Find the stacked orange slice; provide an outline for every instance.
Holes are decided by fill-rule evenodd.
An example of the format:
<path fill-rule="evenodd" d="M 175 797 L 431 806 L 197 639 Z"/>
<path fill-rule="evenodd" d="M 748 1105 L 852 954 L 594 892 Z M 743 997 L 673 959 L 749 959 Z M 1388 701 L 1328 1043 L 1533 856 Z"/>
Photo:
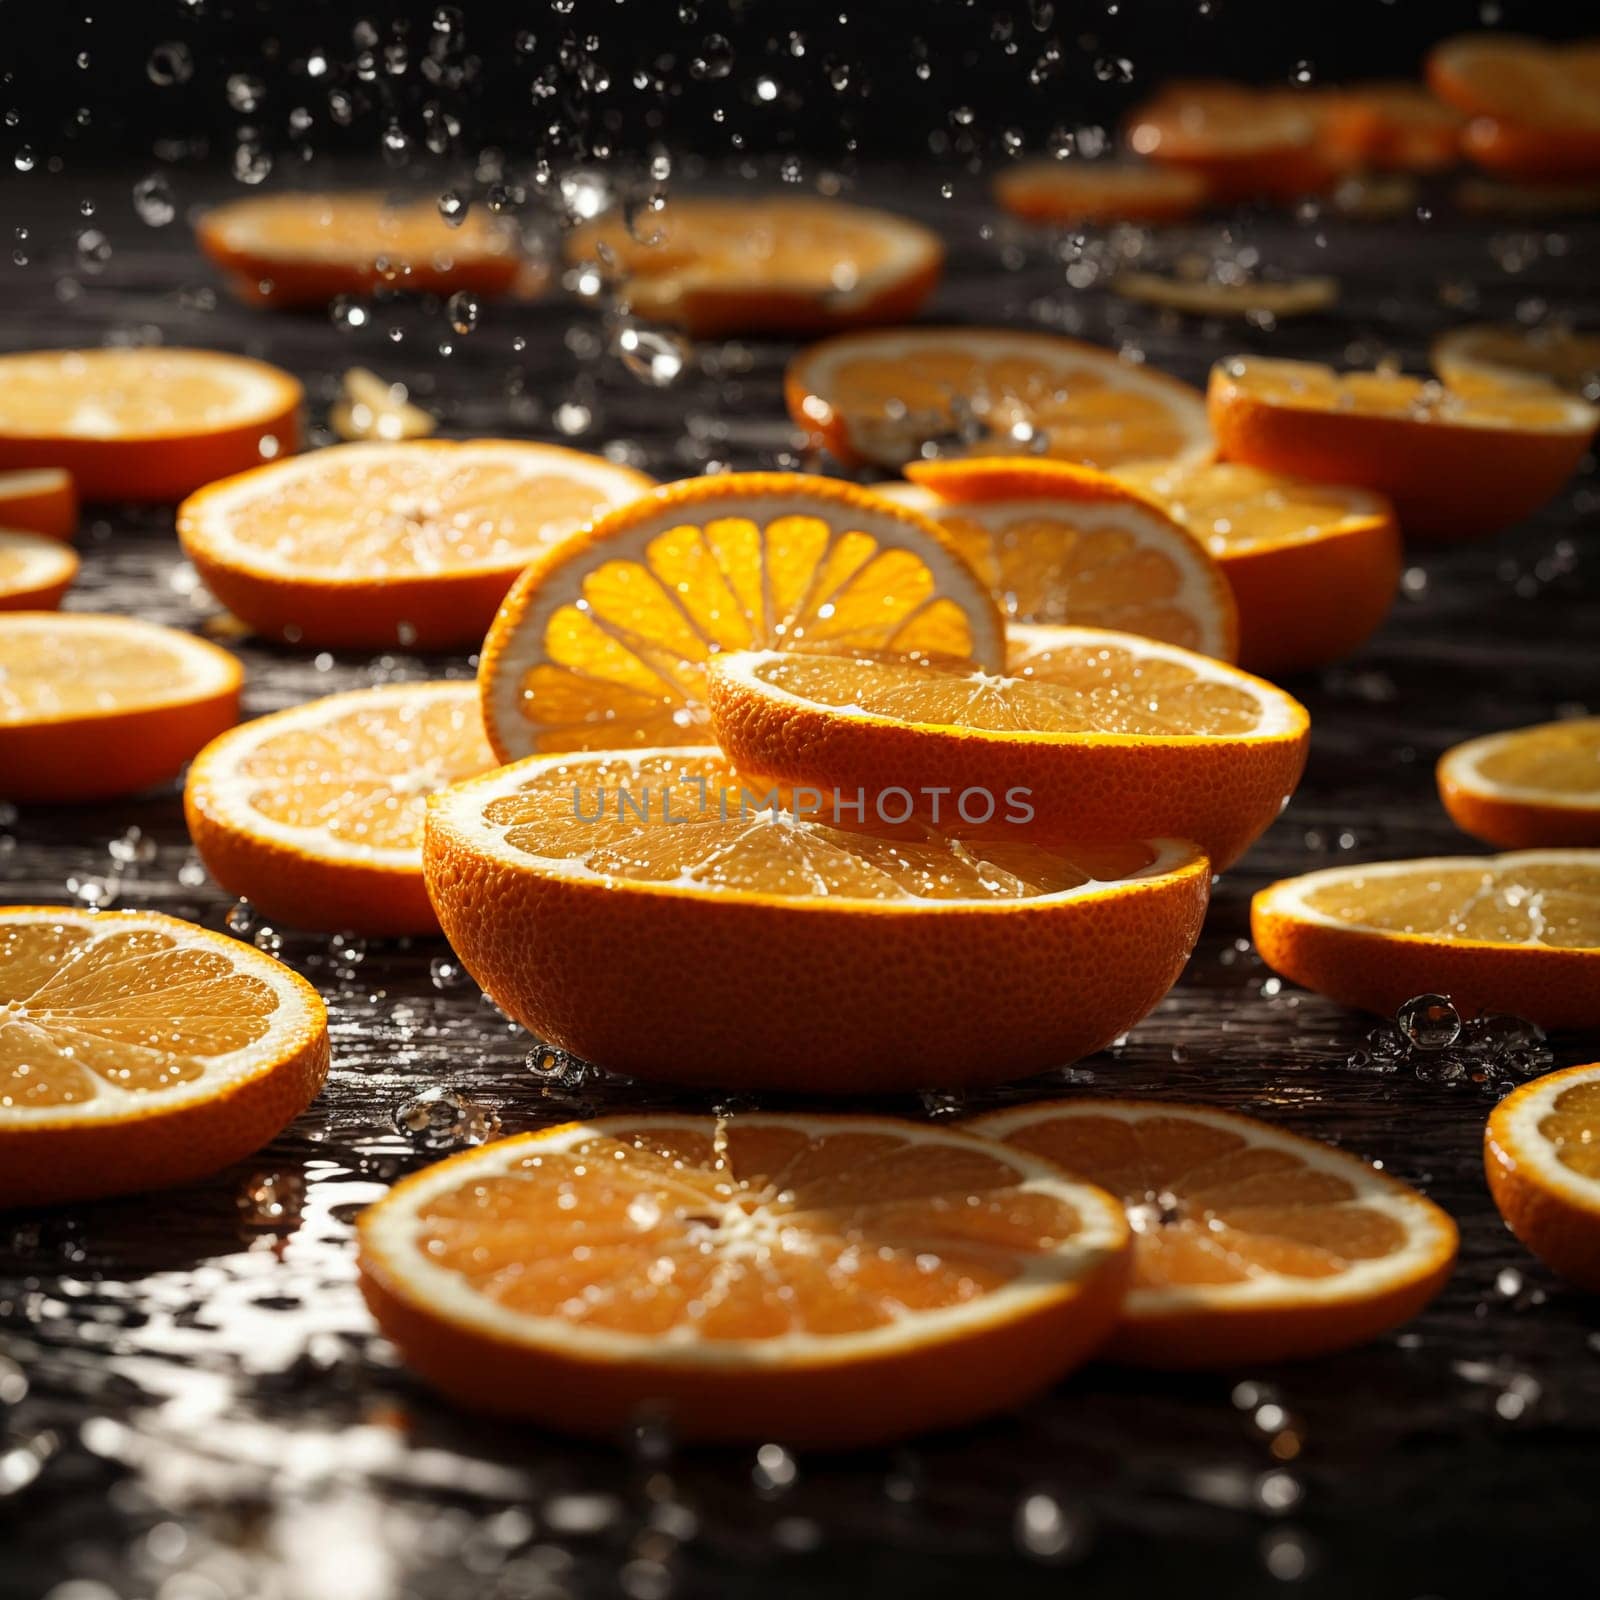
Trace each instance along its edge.
<path fill-rule="evenodd" d="M 0 529 L 0 610 L 49 610 L 57 607 L 80 567 L 78 559 L 60 540 Z"/>

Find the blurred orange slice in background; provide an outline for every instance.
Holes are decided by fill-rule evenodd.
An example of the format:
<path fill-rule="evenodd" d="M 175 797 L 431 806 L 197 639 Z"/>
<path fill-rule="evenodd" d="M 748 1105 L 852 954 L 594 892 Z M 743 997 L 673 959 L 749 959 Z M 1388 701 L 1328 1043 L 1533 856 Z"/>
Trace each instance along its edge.
<path fill-rule="evenodd" d="M 76 555 L 59 540 L 0 529 L 0 610 L 46 611 L 55 609 L 76 575 L 80 564 Z"/>
<path fill-rule="evenodd" d="M 1454 329 L 1436 338 L 1430 348 L 1430 363 L 1448 385 L 1465 392 L 1501 387 L 1550 382 L 1589 401 L 1600 401 L 1600 334 L 1579 332 L 1557 324 L 1534 328 L 1485 324 Z"/>
<path fill-rule="evenodd" d="M 1090 161 L 1041 158 L 1021 162 L 1000 172 L 993 181 L 994 196 L 1003 209 L 1028 221 L 1068 225 L 1114 222 L 1162 222 L 1184 219 L 1204 207 L 1210 193 L 1204 175 L 1180 168 L 1128 161 Z"/>
<path fill-rule="evenodd" d="M 69 539 L 76 532 L 78 520 L 77 494 L 70 473 L 58 468 L 37 469 L 0 472 L 0 527 L 30 532 L 58 539 Z"/>

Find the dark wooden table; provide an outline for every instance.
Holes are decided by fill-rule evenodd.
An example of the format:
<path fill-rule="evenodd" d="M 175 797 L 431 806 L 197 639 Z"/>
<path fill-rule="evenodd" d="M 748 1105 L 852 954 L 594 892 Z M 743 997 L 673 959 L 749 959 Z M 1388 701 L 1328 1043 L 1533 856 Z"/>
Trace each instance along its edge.
<path fill-rule="evenodd" d="M 319 985 L 331 1006 L 335 1070 L 318 1104 L 251 1162 L 189 1189 L 3 1219 L 0 1245 L 0 1596 L 31 1600 L 72 1576 L 59 1600 L 269 1596 L 295 1600 L 476 1597 L 1010 1593 L 1434 1595 L 1539 1594 L 1559 1576 L 1592 1582 L 1593 1472 L 1600 1463 L 1600 1315 L 1530 1260 L 1502 1228 L 1481 1179 L 1484 1093 L 1347 1067 L 1370 1021 L 1273 981 L 1247 944 L 1247 897 L 1267 879 L 1327 863 L 1476 849 L 1442 815 L 1432 761 L 1460 737 L 1600 704 L 1600 561 L 1593 476 L 1523 527 L 1466 549 L 1416 548 L 1391 622 L 1357 660 L 1293 683 L 1315 720 L 1310 770 L 1285 816 L 1219 888 L 1194 962 L 1167 1000 L 1119 1049 L 980 1101 L 985 1105 L 1073 1085 L 1245 1109 L 1376 1158 L 1450 1209 L 1462 1227 L 1461 1266 L 1442 1298 L 1409 1328 L 1354 1354 L 1303 1366 L 1172 1379 L 1095 1367 L 1015 1416 L 892 1451 L 836 1458 L 674 1450 L 654 1436 L 608 1450 L 465 1417 L 412 1383 L 373 1334 L 352 1285 L 352 1215 L 422 1157 L 393 1128 L 392 1108 L 424 1087 L 446 1083 L 497 1106 L 505 1130 L 669 1097 L 597 1075 L 543 1082 L 524 1065 L 531 1041 L 440 965 L 446 947 L 426 940 L 343 948 L 283 929 L 282 956 Z M 319 424 L 340 372 L 358 362 L 407 381 L 455 435 L 511 433 L 606 448 L 667 478 L 710 466 L 795 464 L 777 379 L 787 348 L 762 341 L 709 348 L 671 389 L 651 389 L 617 362 L 601 309 L 557 294 L 538 304 L 487 307 L 464 335 L 437 305 L 373 306 L 359 329 L 320 315 L 264 316 L 234 305 L 191 250 L 184 223 L 151 230 L 132 212 L 132 173 L 11 185 L 10 218 L 30 228 L 0 301 L 4 348 L 155 338 L 259 353 L 304 377 Z M 1419 371 L 1430 335 L 1461 320 L 1559 311 L 1594 320 L 1598 222 L 1474 220 L 1428 195 L 1429 214 L 1361 224 L 1330 216 L 1260 216 L 1186 230 L 1181 239 L 1340 278 L 1339 309 L 1273 330 L 1178 320 L 1105 293 L 1104 268 L 1139 237 L 1049 241 L 996 222 L 975 181 L 921 173 L 884 180 L 874 192 L 943 226 L 953 257 L 937 311 L 951 318 L 1048 326 L 1142 349 L 1151 362 L 1195 382 L 1231 348 L 1363 362 L 1392 351 Z M 0 899 L 27 903 L 99 895 L 220 925 L 229 906 L 190 854 L 175 790 L 109 807 L 0 812 Z M 68 602 L 203 629 L 212 609 L 174 545 L 170 513 L 100 509 L 83 526 L 84 575 Z M 251 714 L 376 681 L 471 673 L 470 659 L 312 657 L 242 640 Z M 266 1175 L 305 1202 L 277 1228 L 253 1226 L 239 1202 Z M 1558 1066 L 1600 1057 L 1593 1035 L 1553 1040 Z M 111 243 L 107 260 L 73 242 L 91 224 Z M 937 1097 L 890 1106 L 917 1116 L 954 1109 Z"/>

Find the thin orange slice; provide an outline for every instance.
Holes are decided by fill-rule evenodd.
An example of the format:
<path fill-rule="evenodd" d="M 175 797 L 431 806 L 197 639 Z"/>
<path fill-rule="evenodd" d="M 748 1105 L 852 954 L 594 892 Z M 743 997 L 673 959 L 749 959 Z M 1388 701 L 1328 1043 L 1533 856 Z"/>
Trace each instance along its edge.
<path fill-rule="evenodd" d="M 1047 1387 L 1091 1355 L 1114 1324 L 1129 1264 L 1128 1229 L 1115 1200 L 1038 1158 L 953 1131 L 884 1118 L 748 1114 L 725 1120 L 644 1112 L 567 1125 L 473 1149 L 409 1177 L 360 1218 L 361 1286 L 380 1328 L 424 1379 L 468 1407 L 614 1440 L 642 1414 L 660 1415 L 681 1438 L 823 1446 L 870 1445 L 1000 1412 Z"/>
<path fill-rule="evenodd" d="M 474 206 L 457 220 L 446 221 L 435 198 L 398 202 L 376 191 L 338 193 L 288 193 L 247 197 L 211 209 L 195 225 L 200 250 L 221 268 L 244 298 L 265 305 L 288 307 L 321 304 L 342 293 L 360 294 L 379 289 L 444 295 L 463 290 L 482 295 L 505 294 L 516 282 L 523 263 L 515 232 L 506 222 Z"/>
<path fill-rule="evenodd" d="M 1600 1293 L 1600 1063 L 1592 1063 L 1549 1074 L 1518 1087 L 1494 1108 L 1485 1131 L 1485 1166 L 1490 1189 L 1502 1217 L 1518 1239 L 1557 1274 L 1591 1293 Z"/>
<path fill-rule="evenodd" d="M 1405 533 L 1451 541 L 1494 533 L 1525 518 L 1556 494 L 1577 470 L 1600 423 L 1600 411 L 1558 393 L 1523 390 L 1464 394 L 1429 381 L 1383 370 L 1342 374 L 1316 363 L 1236 356 L 1213 367 L 1208 395 L 1210 420 L 1223 458 L 1325 482 L 1350 484 L 1384 493 L 1393 500 Z"/>
<path fill-rule="evenodd" d="M 310 1103 L 328 1072 L 329 1046 L 324 1005 L 311 985 L 280 963 L 233 939 L 157 913 L 24 906 L 0 910 L 0 1207 L 49 1204 L 187 1183 L 237 1161 L 267 1143 Z"/>
<path fill-rule="evenodd" d="M 0 527 L 21 530 L 59 539 L 69 539 L 77 531 L 78 507 L 76 490 L 70 473 L 57 467 L 0 472 Z"/>
<path fill-rule="evenodd" d="M 572 264 L 596 263 L 605 276 L 620 280 L 630 308 L 643 317 L 679 325 L 698 337 L 755 332 L 807 333 L 914 317 L 938 283 L 944 251 L 936 233 L 892 213 L 814 197 L 682 197 L 631 221 L 612 215 L 584 224 L 569 234 L 565 253 Z"/>
<path fill-rule="evenodd" d="M 1134 1233 L 1134 1275 L 1108 1354 L 1117 1359 L 1168 1370 L 1307 1358 L 1350 1348 L 1409 1320 L 1431 1301 L 1450 1275 L 1457 1251 L 1457 1228 L 1438 1206 L 1356 1157 L 1243 1116 L 1183 1104 L 1087 1099 L 1024 1105 L 975 1118 L 967 1128 L 1057 1163 L 1074 1176 L 1104 1188 L 1123 1201 Z"/>
<path fill-rule="evenodd" d="M 837 481 L 802 474 L 750 473 L 685 480 L 625 506 L 530 566 L 507 599 L 484 644 L 479 675 L 489 741 L 503 761 L 538 752 L 706 743 L 705 664 L 718 651 L 757 648 L 929 650 L 998 667 L 1003 655 L 1003 624 L 987 588 L 934 523 L 918 513 Z"/>
<path fill-rule="evenodd" d="M 1383 623 L 1398 589 L 1404 562 L 1399 527 L 1391 503 L 1370 491 L 1321 484 L 1230 462 L 1184 468 L 1159 463 L 1122 469 L 1117 476 L 1150 494 L 1211 551 L 1231 586 L 1238 612 L 1238 660 L 1249 670 L 1271 676 L 1323 665 L 1352 654 Z"/>
<path fill-rule="evenodd" d="M 1454 329 L 1434 340 L 1430 350 L 1430 362 L 1443 380 L 1453 388 L 1469 392 L 1478 389 L 1551 382 L 1590 401 L 1600 400 L 1600 334 L 1581 333 L 1559 325 L 1533 329 L 1485 324 Z"/>
<path fill-rule="evenodd" d="M 933 517 L 996 595 L 1008 620 L 1103 627 L 1144 635 L 1231 661 L 1237 637 L 1235 609 L 1226 578 L 1204 549 L 1163 511 L 1105 474 L 1061 463 L 1001 459 L 908 464 L 909 484 L 878 484 L 874 490 Z"/>
<path fill-rule="evenodd" d="M 1158 222 L 1180 220 L 1200 210 L 1210 196 L 1204 175 L 1178 168 L 1127 161 L 1064 161 L 1037 159 L 1020 163 L 997 174 L 992 188 L 1000 207 L 1029 221 L 1065 224 L 1113 222 Z"/>
<path fill-rule="evenodd" d="M 1280 318 L 1311 314 L 1327 309 L 1338 301 L 1338 280 L 1324 276 L 1278 279 L 1241 277 L 1238 281 L 1137 271 L 1119 271 L 1112 281 L 1112 291 L 1124 298 L 1188 314 L 1207 317 Z"/>
<path fill-rule="evenodd" d="M 1529 125 L 1480 116 L 1467 124 L 1462 140 L 1464 152 L 1476 165 L 1503 179 L 1544 184 L 1585 182 L 1600 177 L 1600 126 L 1554 128 L 1546 125 Z"/>
<path fill-rule="evenodd" d="M 1277 688 L 1220 662 L 1152 640 L 1098 629 L 1014 625 L 1004 677 L 949 660 L 749 653 L 719 657 L 710 664 L 710 706 L 718 742 L 740 770 L 837 793 L 906 794 L 926 816 L 931 797 L 947 808 L 1019 799 L 1040 828 L 1080 839 L 1192 838 L 1220 870 L 1230 865 L 1276 817 L 1300 778 L 1310 736 L 1305 709 Z"/>
<path fill-rule="evenodd" d="M 263 915 L 284 926 L 379 935 L 431 933 L 438 927 L 424 888 L 421 852 L 426 795 L 495 765 L 482 730 L 475 683 L 396 684 L 331 696 L 250 722 L 213 740 L 191 766 L 185 790 L 185 813 L 193 843 L 214 879 L 231 894 L 246 896 Z"/>
<path fill-rule="evenodd" d="M 80 564 L 76 555 L 59 540 L 0 529 L 0 610 L 22 610 L 39 611 L 55 609 L 76 575 Z"/>
<path fill-rule="evenodd" d="M 507 440 L 420 441 L 339 445 L 217 483 L 185 500 L 178 513 L 179 540 L 214 596 L 255 630 L 270 637 L 311 646 L 437 650 L 475 646 L 522 567 L 600 514 L 652 488 L 653 480 L 599 457 L 549 445 Z"/>
<path fill-rule="evenodd" d="M 83 500 L 171 502 L 215 479 L 293 453 L 300 448 L 303 390 L 297 380 L 277 367 L 235 355 L 174 348 L 43 350 L 0 356 L 0 469 L 61 468 L 69 471 Z"/>
<path fill-rule="evenodd" d="M 13 612 L 0 615 L 0 798 L 31 802 L 84 801 L 134 793 L 171 779 L 209 740 L 237 721 L 242 674 L 238 661 L 227 652 L 183 632 L 123 617 L 78 612 Z"/>
<path fill-rule="evenodd" d="M 1600 212 L 1600 182 L 1567 182 L 1502 180 L 1482 177 L 1463 177 L 1455 187 L 1454 199 L 1463 211 L 1480 214 L 1540 217 Z"/>
<path fill-rule="evenodd" d="M 838 336 L 799 353 L 784 379 L 790 414 L 845 464 L 869 461 L 897 469 L 908 460 L 935 454 L 1044 456 L 1107 469 L 1144 459 L 1210 460 L 1212 448 L 1201 396 L 1179 381 L 1121 359 L 1106 349 L 1049 334 L 966 328 L 916 328 Z"/>
<path fill-rule="evenodd" d="M 1464 831 L 1501 848 L 1518 849 L 1549 846 L 1600 846 L 1600 716 L 1540 724 L 1471 740 L 1449 749 L 1438 764 L 1437 777 L 1441 798 L 1452 819 Z"/>
<path fill-rule="evenodd" d="M 1259 953 L 1277 973 L 1346 1005 L 1389 1015 L 1410 997 L 1429 993 L 1448 994 L 1463 1013 L 1505 1012 L 1551 1027 L 1600 1026 L 1600 850 L 1548 849 L 1485 857 L 1430 858 L 1332 868 L 1277 882 L 1254 896 L 1251 926 Z"/>
<path fill-rule="evenodd" d="M 953 802 L 941 827 L 897 820 L 906 813 L 855 795 L 782 790 L 768 780 L 741 779 L 716 750 L 694 749 L 540 756 L 446 790 L 429 801 L 424 847 L 425 876 L 443 929 L 465 967 L 504 1010 L 542 1038 L 607 1067 L 654 1081 L 855 1094 L 1019 1077 L 1099 1049 L 1149 1012 L 1177 977 L 1197 937 L 1209 889 L 1209 865 L 1193 846 L 1165 841 L 1094 846 L 1037 840 L 1003 792 L 987 821 L 964 821 Z"/>
<path fill-rule="evenodd" d="M 1357 83 L 1331 90 L 1320 97 L 1325 136 L 1343 164 L 1353 169 L 1432 173 L 1450 168 L 1460 160 L 1462 134 L 1466 119 L 1458 108 L 1435 96 L 1426 86 L 1403 81 Z"/>

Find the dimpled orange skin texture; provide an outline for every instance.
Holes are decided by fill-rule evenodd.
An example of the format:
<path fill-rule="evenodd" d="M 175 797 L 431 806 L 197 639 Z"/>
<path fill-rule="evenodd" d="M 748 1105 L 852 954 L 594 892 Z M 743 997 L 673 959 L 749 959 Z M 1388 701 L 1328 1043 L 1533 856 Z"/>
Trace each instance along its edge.
<path fill-rule="evenodd" d="M 463 964 L 497 1004 L 536 1035 L 605 1067 L 654 1081 L 825 1093 L 860 1093 L 1005 1081 L 1091 1054 L 1148 1014 L 1177 979 L 1198 936 L 1209 893 L 1208 865 L 1199 857 L 1163 878 L 1129 885 L 1070 905 L 895 909 L 869 905 L 845 913 L 791 900 L 751 903 L 520 872 L 473 853 L 430 809 L 424 845 L 424 871 L 440 925 Z"/>
<path fill-rule="evenodd" d="M 323 1003 L 310 984 L 290 973 L 311 1009 L 306 1029 L 282 1062 L 212 1097 L 166 1113 L 138 1114 L 103 1124 L 36 1123 L 26 1128 L 0 1128 L 0 1207 L 44 1205 L 181 1185 L 220 1170 L 263 1147 L 302 1112 L 319 1093 L 329 1070 L 330 1050 Z M 14 907 L 48 919 L 53 907 Z M 154 914 L 139 913 L 141 923 L 174 921 Z"/>
<path fill-rule="evenodd" d="M 1447 542 L 1483 537 L 1519 522 L 1548 501 L 1574 475 L 1588 451 L 1591 439 L 1580 433 L 1460 425 L 1273 402 L 1236 384 L 1220 366 L 1213 369 L 1207 396 L 1210 423 L 1222 458 L 1323 482 L 1352 484 L 1382 492 L 1393 500 L 1404 533 Z"/>
<path fill-rule="evenodd" d="M 1534 1093 L 1554 1080 L 1592 1086 L 1600 1079 L 1600 1062 L 1571 1067 L 1520 1086 L 1497 1105 L 1486 1126 L 1484 1145 L 1486 1179 L 1497 1208 L 1514 1235 L 1537 1257 L 1563 1279 L 1591 1293 L 1600 1294 L 1600 1206 L 1585 1206 L 1539 1179 L 1537 1170 L 1518 1157 L 1521 1141 L 1511 1136 L 1510 1120 Z M 1547 1151 L 1547 1160 L 1557 1162 L 1553 1151 Z"/>

